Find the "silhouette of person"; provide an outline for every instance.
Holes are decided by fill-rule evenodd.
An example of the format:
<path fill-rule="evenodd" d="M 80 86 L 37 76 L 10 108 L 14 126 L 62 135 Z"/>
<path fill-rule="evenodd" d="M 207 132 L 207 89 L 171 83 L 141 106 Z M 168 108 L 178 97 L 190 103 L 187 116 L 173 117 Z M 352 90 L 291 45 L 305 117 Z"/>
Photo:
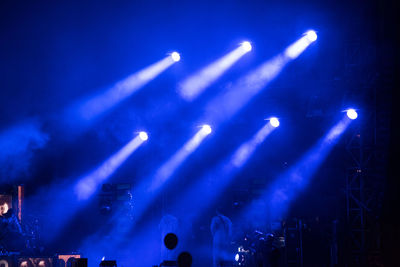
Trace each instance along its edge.
<path fill-rule="evenodd" d="M 229 248 L 232 234 L 232 223 L 230 219 L 222 214 L 218 208 L 215 215 L 211 221 L 211 231 L 213 238 L 213 266 L 218 267 L 223 266 L 223 261 L 228 261 L 232 258 L 229 252 Z"/>

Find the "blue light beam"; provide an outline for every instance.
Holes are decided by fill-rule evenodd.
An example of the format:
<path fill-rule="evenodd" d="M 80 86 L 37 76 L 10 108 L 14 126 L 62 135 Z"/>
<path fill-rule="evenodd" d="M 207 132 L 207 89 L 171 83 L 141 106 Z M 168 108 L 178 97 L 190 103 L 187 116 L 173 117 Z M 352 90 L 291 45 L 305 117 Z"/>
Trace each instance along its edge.
<path fill-rule="evenodd" d="M 244 55 L 250 51 L 251 51 L 251 44 L 248 42 L 243 42 L 240 46 L 226 55 L 207 66 L 198 72 L 192 75 L 183 81 L 179 86 L 179 93 L 181 97 L 188 101 L 192 101 L 221 76 L 236 62 Z"/>
<path fill-rule="evenodd" d="M 316 172 L 327 157 L 332 149 L 336 144 L 349 125 L 352 120 L 345 115 L 338 123 L 331 128 L 329 132 L 310 149 L 306 153 L 303 157 L 299 159 L 297 163 L 287 171 L 277 178 L 263 195 L 260 200 L 253 203 L 246 212 L 249 213 L 245 216 L 251 216 L 257 208 L 258 203 L 261 201 L 268 203 L 272 217 L 277 218 L 284 215 L 288 209 L 290 204 L 297 196 L 310 182 Z"/>
<path fill-rule="evenodd" d="M 232 179 L 249 160 L 256 150 L 277 127 L 274 127 L 268 122 L 260 129 L 247 141 L 240 145 L 234 152 L 234 153 L 211 170 L 189 188 L 173 205 L 172 210 L 191 210 L 184 215 L 193 222 L 198 218 L 201 217 L 205 210 L 210 206 L 229 184 Z"/>
<path fill-rule="evenodd" d="M 185 160 L 190 154 L 194 152 L 204 139 L 208 135 L 212 132 L 210 125 L 203 125 L 199 131 L 179 150 L 165 163 L 158 169 L 152 182 L 152 184 L 149 189 L 150 191 L 154 191 L 161 187 L 173 174 L 177 169 Z"/>
<path fill-rule="evenodd" d="M 312 43 L 305 35 L 287 48 L 282 52 L 273 58 L 264 63 L 237 81 L 234 85 L 229 87 L 222 93 L 214 98 L 205 108 L 206 114 L 204 120 L 211 121 L 215 126 L 232 117 L 275 78 L 279 75 L 282 70 L 287 64 L 298 56 Z"/>
<path fill-rule="evenodd" d="M 102 93 L 89 99 L 78 106 L 78 113 L 82 119 L 90 120 L 96 117 L 130 96 L 164 71 L 169 67 L 180 59 L 179 53 L 175 52 L 161 60 L 130 76 L 114 85 L 113 87 Z"/>
<path fill-rule="evenodd" d="M 127 144 L 122 148 L 103 163 L 102 165 L 92 172 L 79 180 L 75 187 L 75 193 L 77 196 L 78 200 L 85 200 L 95 193 L 99 186 L 101 184 L 115 172 L 126 160 L 147 138 L 147 134 L 145 132 L 141 132 Z"/>

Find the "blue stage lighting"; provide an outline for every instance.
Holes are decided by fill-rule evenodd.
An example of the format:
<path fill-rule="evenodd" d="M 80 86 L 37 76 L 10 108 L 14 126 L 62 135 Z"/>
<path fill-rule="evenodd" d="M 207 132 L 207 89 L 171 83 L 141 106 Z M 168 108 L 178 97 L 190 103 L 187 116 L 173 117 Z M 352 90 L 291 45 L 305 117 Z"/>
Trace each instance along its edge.
<path fill-rule="evenodd" d="M 252 50 L 252 46 L 250 42 L 246 41 L 242 43 L 241 42 L 241 47 L 247 52 L 251 51 Z"/>
<path fill-rule="evenodd" d="M 146 132 L 142 131 L 139 133 L 139 135 L 140 139 L 144 141 L 148 140 L 148 134 Z"/>
<path fill-rule="evenodd" d="M 305 34 L 307 39 L 311 42 L 313 42 L 317 40 L 317 35 L 315 31 L 314 30 L 310 30 L 305 33 L 307 34 Z"/>
<path fill-rule="evenodd" d="M 273 117 L 271 119 L 270 117 L 270 122 L 271 126 L 275 127 L 275 128 L 279 126 L 280 124 L 279 120 L 277 119 L 279 118 Z"/>
<path fill-rule="evenodd" d="M 358 112 L 357 114 L 356 110 L 352 109 L 348 109 L 346 113 L 349 119 L 350 118 L 352 120 L 356 119 L 358 116 Z"/>
<path fill-rule="evenodd" d="M 178 52 L 174 52 L 172 53 L 171 54 L 171 58 L 172 58 L 174 62 L 176 62 L 180 61 L 180 54 Z"/>
<path fill-rule="evenodd" d="M 207 135 L 211 133 L 212 131 L 211 127 L 208 125 L 206 124 L 202 126 L 202 130 L 206 135 L 207 133 Z"/>

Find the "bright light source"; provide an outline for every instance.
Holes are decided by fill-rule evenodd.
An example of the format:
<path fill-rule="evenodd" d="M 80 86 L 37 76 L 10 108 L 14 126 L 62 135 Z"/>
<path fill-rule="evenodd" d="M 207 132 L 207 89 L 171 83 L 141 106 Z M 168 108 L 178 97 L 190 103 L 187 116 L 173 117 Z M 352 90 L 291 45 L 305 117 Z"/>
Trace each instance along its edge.
<path fill-rule="evenodd" d="M 271 118 L 270 119 L 270 124 L 274 127 L 276 128 L 277 127 L 281 124 L 280 123 L 278 119 L 279 118 L 273 117 Z"/>
<path fill-rule="evenodd" d="M 313 42 L 317 40 L 317 35 L 315 31 L 311 30 L 310 30 L 308 31 L 307 31 L 305 35 L 306 35 L 306 38 L 311 42 Z"/>
<path fill-rule="evenodd" d="M 356 119 L 358 116 L 358 112 L 357 114 L 356 110 L 352 109 L 348 109 L 346 115 L 347 113 L 348 118 L 350 118 L 352 120 Z"/>
<path fill-rule="evenodd" d="M 238 262 L 240 258 L 239 254 L 236 254 L 235 257 L 235 261 Z"/>
<path fill-rule="evenodd" d="M 148 134 L 146 132 L 142 131 L 139 133 L 139 135 L 140 139 L 144 141 L 148 140 Z"/>
<path fill-rule="evenodd" d="M 174 59 L 172 60 L 176 62 L 180 61 L 180 54 L 177 52 L 173 52 L 172 54 L 171 52 L 171 58 Z"/>
<path fill-rule="evenodd" d="M 212 131 L 211 127 L 209 126 L 211 125 L 206 125 L 208 124 L 202 126 L 202 131 L 206 134 L 210 134 Z"/>
<path fill-rule="evenodd" d="M 252 46 L 250 42 L 246 41 L 242 43 L 241 44 L 242 48 L 247 52 L 251 51 L 252 50 Z"/>

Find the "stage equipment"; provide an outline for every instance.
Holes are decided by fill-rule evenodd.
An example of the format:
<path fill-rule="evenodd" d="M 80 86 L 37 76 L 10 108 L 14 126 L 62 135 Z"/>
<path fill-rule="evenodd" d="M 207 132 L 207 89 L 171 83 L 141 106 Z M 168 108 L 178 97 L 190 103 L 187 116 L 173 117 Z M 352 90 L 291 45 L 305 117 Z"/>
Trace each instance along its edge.
<path fill-rule="evenodd" d="M 86 258 L 77 258 L 76 260 L 72 262 L 71 267 L 87 267 L 88 265 L 88 259 Z"/>
<path fill-rule="evenodd" d="M 103 260 L 105 261 L 101 261 L 99 266 L 102 267 L 117 267 L 117 264 L 115 260 Z"/>

